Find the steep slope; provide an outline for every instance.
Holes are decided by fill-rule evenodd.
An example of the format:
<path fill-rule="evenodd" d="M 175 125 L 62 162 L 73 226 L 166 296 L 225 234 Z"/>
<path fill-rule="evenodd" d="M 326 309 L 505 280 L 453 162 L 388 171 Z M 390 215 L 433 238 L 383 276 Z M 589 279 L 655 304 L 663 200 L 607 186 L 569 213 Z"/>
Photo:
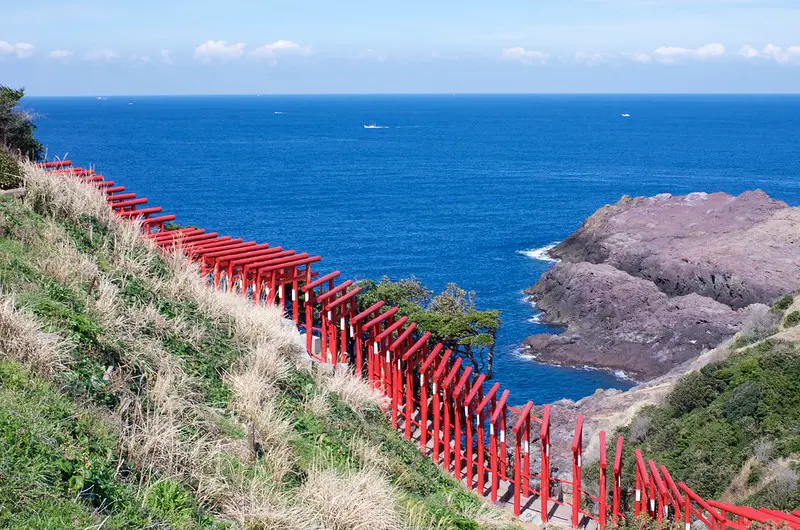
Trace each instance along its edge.
<path fill-rule="evenodd" d="M 362 384 L 342 374 L 316 374 L 304 361 L 295 330 L 285 325 L 277 308 L 252 308 L 240 299 L 214 293 L 201 283 L 193 265 L 179 254 L 162 255 L 139 236 L 136 226 L 114 219 L 100 194 L 55 175 L 25 167 L 25 200 L 0 198 L 0 280 L 3 302 L 0 312 L 0 526 L 21 528 L 101 525 L 105 528 L 471 528 L 503 526 L 499 515 L 463 489 L 393 431 L 379 407 L 381 399 Z"/>

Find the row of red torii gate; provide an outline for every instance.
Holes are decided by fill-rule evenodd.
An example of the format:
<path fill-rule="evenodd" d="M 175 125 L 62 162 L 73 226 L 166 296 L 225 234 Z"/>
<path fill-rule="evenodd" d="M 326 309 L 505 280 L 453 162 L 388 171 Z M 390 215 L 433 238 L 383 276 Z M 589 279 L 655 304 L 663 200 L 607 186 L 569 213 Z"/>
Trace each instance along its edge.
<path fill-rule="evenodd" d="M 515 515 L 535 513 L 535 519 L 603 529 L 610 523 L 617 524 L 627 515 L 648 516 L 665 526 L 678 520 L 688 529 L 697 520 L 711 530 L 730 528 L 742 530 L 755 523 L 783 525 L 800 530 L 800 509 L 789 513 L 734 505 L 703 498 L 682 482 L 675 482 L 666 468 L 644 458 L 638 449 L 634 450 L 635 487 L 632 492 L 622 490 L 623 437 L 616 438 L 609 464 L 606 432 L 599 431 L 599 480 L 588 485 L 583 478 L 584 458 L 583 416 L 577 418 L 571 443 L 571 473 L 568 478 L 551 476 L 550 405 L 544 405 L 540 418 L 532 415 L 533 403 L 512 407 L 508 390 L 490 382 L 456 354 L 433 341 L 429 333 L 382 301 L 365 308 L 359 305 L 360 288 L 350 280 L 341 281 L 338 270 L 321 276 L 313 267 L 322 257 L 196 228 L 169 228 L 176 215 L 164 215 L 161 207 L 148 206 L 148 201 L 90 169 L 73 167 L 69 159 L 40 163 L 41 167 L 97 189 L 120 217 L 140 223 L 142 233 L 165 251 L 183 251 L 198 264 L 202 275 L 214 289 L 233 291 L 255 304 L 277 304 L 305 336 L 308 355 L 318 362 L 327 363 L 361 377 L 387 397 L 387 411 L 393 426 L 469 489 L 498 502 L 512 504 Z"/>

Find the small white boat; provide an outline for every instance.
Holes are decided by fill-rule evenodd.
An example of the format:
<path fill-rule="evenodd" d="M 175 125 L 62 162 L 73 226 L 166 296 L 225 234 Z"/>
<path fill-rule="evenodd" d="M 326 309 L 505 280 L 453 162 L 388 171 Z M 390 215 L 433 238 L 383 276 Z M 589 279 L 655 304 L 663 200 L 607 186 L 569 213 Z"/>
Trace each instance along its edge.
<path fill-rule="evenodd" d="M 363 128 L 368 129 L 382 129 L 387 127 L 379 125 L 372 123 L 370 124 L 365 124 L 364 123 Z"/>
<path fill-rule="evenodd" d="M 620 115 L 625 118 L 631 117 L 632 116 L 628 113 L 624 113 Z"/>

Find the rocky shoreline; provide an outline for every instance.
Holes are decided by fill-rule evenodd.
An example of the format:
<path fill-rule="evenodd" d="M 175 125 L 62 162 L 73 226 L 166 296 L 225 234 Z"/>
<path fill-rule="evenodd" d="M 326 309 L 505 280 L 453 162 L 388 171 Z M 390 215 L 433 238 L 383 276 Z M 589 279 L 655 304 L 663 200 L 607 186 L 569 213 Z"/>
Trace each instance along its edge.
<path fill-rule="evenodd" d="M 560 261 L 525 293 L 532 296 L 545 322 L 566 327 L 559 335 L 543 334 L 526 338 L 522 351 L 548 363 L 622 371 L 639 381 L 648 381 L 671 371 L 714 348 L 760 318 L 779 297 L 800 287 L 800 208 L 794 208 L 757 190 L 734 196 L 724 193 L 693 193 L 685 196 L 625 197 L 615 204 L 603 207 L 587 219 L 578 230 L 548 253 Z"/>

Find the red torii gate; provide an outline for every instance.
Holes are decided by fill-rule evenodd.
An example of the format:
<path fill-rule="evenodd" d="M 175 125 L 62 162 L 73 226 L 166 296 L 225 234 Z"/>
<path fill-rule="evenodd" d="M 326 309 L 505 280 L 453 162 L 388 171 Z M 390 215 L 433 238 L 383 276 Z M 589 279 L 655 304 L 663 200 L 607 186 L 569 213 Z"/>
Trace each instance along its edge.
<path fill-rule="evenodd" d="M 329 322 L 339 321 L 340 335 L 340 341 L 342 357 L 339 361 L 344 363 L 348 362 L 346 349 L 348 334 L 346 319 L 350 320 L 350 337 L 353 338 L 353 328 L 352 323 L 353 317 L 358 309 L 356 297 L 362 290 L 361 287 L 355 287 L 327 304 L 323 308 Z M 331 289 L 325 294 L 332 293 Z"/>
<path fill-rule="evenodd" d="M 341 275 L 339 271 L 334 271 L 302 286 L 301 289 L 305 296 L 304 306 L 305 310 L 305 327 L 307 351 L 311 357 L 317 358 L 314 351 L 313 342 L 313 330 L 320 329 L 320 343 L 321 347 L 319 360 L 326 361 L 327 351 L 326 335 L 326 331 L 323 326 L 319 328 L 314 327 L 314 313 L 313 308 L 316 301 L 317 294 L 315 290 L 327 287 L 328 291 L 334 288 L 334 279 Z"/>

